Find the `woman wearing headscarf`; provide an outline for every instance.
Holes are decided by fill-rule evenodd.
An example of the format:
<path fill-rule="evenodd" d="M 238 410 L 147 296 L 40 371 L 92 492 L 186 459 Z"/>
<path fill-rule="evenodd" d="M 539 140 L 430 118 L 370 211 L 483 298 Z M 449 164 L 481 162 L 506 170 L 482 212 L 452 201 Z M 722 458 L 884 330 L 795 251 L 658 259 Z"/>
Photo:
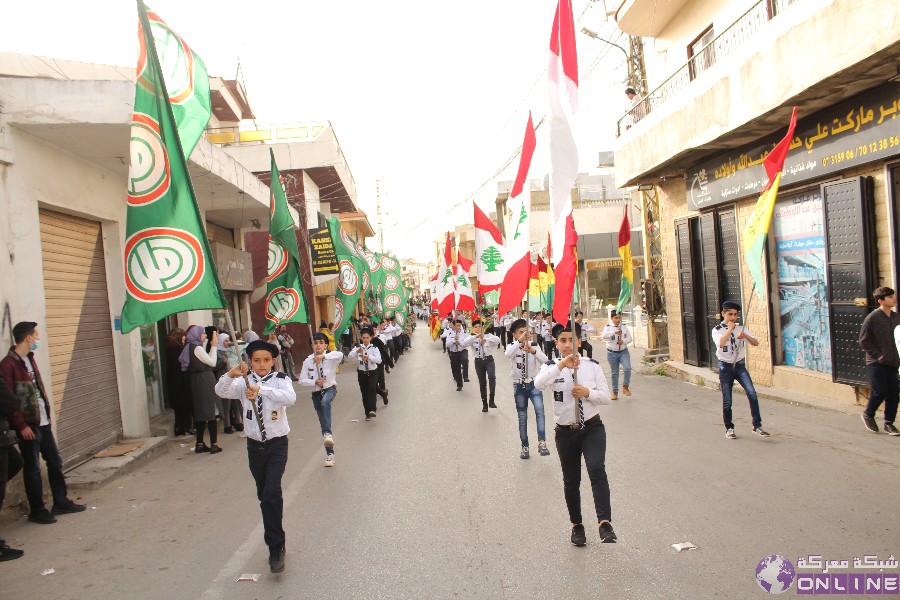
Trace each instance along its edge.
<path fill-rule="evenodd" d="M 220 414 L 223 418 L 224 432 L 231 435 L 235 430 L 243 431 L 243 426 L 241 414 L 241 400 L 220 397 Z M 237 365 L 239 361 L 235 355 L 230 337 L 227 333 L 220 332 L 218 336 L 218 361 L 215 373 L 217 382 L 228 369 Z"/>
<path fill-rule="evenodd" d="M 190 388 L 190 375 L 181 369 L 179 357 L 184 348 L 185 340 L 185 331 L 179 327 L 170 332 L 166 339 L 166 382 L 169 401 L 172 406 L 175 415 L 174 436 L 193 435 L 197 432 L 193 428 L 193 409 Z"/>
<path fill-rule="evenodd" d="M 333 333 L 330 328 L 327 324 L 323 318 L 320 323 L 320 327 L 319 332 L 326 336 L 327 340 L 327 351 L 331 352 L 336 351 L 335 338 Z"/>
<path fill-rule="evenodd" d="M 179 358 L 181 370 L 190 373 L 191 388 L 194 410 L 194 420 L 197 432 L 195 453 L 209 452 L 213 454 L 221 451 L 217 444 L 216 409 L 219 402 L 214 390 L 216 381 L 214 373 L 217 363 L 217 349 L 210 354 L 206 349 L 207 335 L 203 328 L 197 325 L 192 325 L 187 329 L 185 346 Z M 204 432 L 209 426 L 210 446 L 204 444 Z M 217 335 L 214 331 L 210 346 L 218 344 Z"/>

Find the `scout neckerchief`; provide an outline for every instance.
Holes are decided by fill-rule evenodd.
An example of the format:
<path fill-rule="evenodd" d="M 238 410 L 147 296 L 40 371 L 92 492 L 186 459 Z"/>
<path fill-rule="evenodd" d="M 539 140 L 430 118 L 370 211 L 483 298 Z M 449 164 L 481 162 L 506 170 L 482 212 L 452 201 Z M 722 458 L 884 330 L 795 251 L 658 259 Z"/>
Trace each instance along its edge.
<path fill-rule="evenodd" d="M 251 403 L 255 417 L 257 421 L 259 428 L 262 443 L 267 441 L 267 436 L 262 418 L 263 406 L 261 393 L 257 393 L 256 401 Z M 261 378 L 255 372 L 251 373 L 254 380 L 254 385 L 262 386 L 262 384 L 266 383 L 276 375 L 276 373 L 273 369 L 269 374 Z"/>

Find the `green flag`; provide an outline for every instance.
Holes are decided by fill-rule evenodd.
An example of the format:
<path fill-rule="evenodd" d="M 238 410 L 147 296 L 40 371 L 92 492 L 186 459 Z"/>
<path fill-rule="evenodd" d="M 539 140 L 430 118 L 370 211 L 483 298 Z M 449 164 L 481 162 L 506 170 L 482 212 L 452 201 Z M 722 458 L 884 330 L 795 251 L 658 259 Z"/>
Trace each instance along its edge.
<path fill-rule="evenodd" d="M 335 315 L 334 320 L 336 332 L 343 332 L 348 326 L 361 294 L 363 281 L 368 269 L 367 261 L 360 253 L 355 243 L 343 229 L 338 219 L 333 217 L 326 220 L 339 267 L 338 285 L 335 291 Z"/>
<path fill-rule="evenodd" d="M 402 306 L 403 300 L 403 286 L 401 274 L 401 268 L 399 262 L 390 256 L 384 255 L 379 255 L 379 260 L 383 274 L 382 278 L 383 284 L 379 293 L 382 309 L 386 315 L 392 315 Z"/>
<path fill-rule="evenodd" d="M 155 322 L 171 314 L 188 310 L 221 309 L 226 305 L 196 201 L 172 108 L 163 78 L 153 36 L 140 35 L 141 46 L 131 132 L 124 258 L 124 276 L 127 295 L 121 317 L 121 332 L 126 333 L 137 327 Z M 152 30 L 144 6 L 139 1 L 140 32 Z"/>
<path fill-rule="evenodd" d="M 266 323 L 263 334 L 272 333 L 278 325 L 291 322 L 308 323 L 308 307 L 304 294 L 300 277 L 300 260 L 294 221 L 289 210 L 283 185 L 273 152 L 270 147 L 271 168 L 270 179 L 270 216 L 266 307 L 265 311 Z"/>
<path fill-rule="evenodd" d="M 211 114 L 209 77 L 204 62 L 191 49 L 156 13 L 148 9 L 147 16 L 174 118 L 178 128 L 182 148 L 185 157 L 189 158 L 207 125 Z M 140 72 L 142 61 L 146 60 L 146 46 L 141 39 L 138 72 Z"/>

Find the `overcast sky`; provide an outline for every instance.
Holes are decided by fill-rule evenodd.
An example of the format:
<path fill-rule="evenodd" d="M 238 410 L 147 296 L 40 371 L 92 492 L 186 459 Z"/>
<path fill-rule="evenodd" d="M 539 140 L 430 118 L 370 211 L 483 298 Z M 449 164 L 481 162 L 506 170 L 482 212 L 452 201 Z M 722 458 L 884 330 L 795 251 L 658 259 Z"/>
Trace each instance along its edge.
<path fill-rule="evenodd" d="M 206 62 L 210 75 L 234 78 L 239 60 L 248 96 L 260 125 L 330 119 L 356 181 L 360 204 L 375 228 L 375 180 L 384 179 L 383 216 L 385 247 L 402 257 L 433 258 L 432 241 L 444 231 L 472 221 L 472 198 L 488 213 L 493 209 L 498 180 L 513 179 L 518 160 L 494 177 L 520 144 L 529 109 L 536 123 L 547 110 L 547 83 L 543 74 L 549 55 L 548 43 L 556 0 L 458 0 L 449 4 L 416 1 L 302 0 L 297 2 L 217 0 L 213 1 L 157 0 L 148 3 Z M 137 57 L 135 3 L 127 0 L 5 2 L 0 21 L 0 50 L 132 67 Z M 581 79 L 578 139 L 582 172 L 596 166 L 597 151 L 612 149 L 616 121 L 628 104 L 623 94 L 626 72 L 624 53 L 577 32 Z M 603 1 L 573 0 L 577 31 L 586 26 L 624 47 L 628 39 L 606 18 Z M 538 129 L 538 148 L 529 176 L 541 179 L 547 172 L 547 126 Z M 610 10 L 617 8 L 616 0 L 607 0 Z"/>

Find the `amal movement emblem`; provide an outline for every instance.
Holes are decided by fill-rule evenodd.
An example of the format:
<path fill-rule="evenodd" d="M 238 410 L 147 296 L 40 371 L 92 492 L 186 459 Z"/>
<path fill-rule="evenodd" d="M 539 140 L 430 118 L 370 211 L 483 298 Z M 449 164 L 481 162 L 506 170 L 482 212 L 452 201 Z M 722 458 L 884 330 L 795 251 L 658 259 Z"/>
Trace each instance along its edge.
<path fill-rule="evenodd" d="M 185 295 L 194 290 L 204 278 L 205 262 L 201 244 L 197 238 L 187 231 L 164 227 L 143 229 L 135 233 L 126 240 L 124 253 L 125 259 L 125 283 L 129 294 L 139 300 L 145 302 L 157 302 L 174 299 Z"/>
<path fill-rule="evenodd" d="M 386 296 L 384 300 L 384 305 L 389 309 L 393 310 L 399 308 L 401 302 L 401 298 L 399 294 L 393 293 Z"/>
<path fill-rule="evenodd" d="M 394 273 L 390 273 L 386 276 L 384 285 L 387 290 L 396 290 L 399 286 L 399 279 Z"/>
<path fill-rule="evenodd" d="M 148 115 L 134 112 L 131 129 L 128 204 L 132 206 L 145 206 L 157 200 L 166 194 L 170 187 L 170 171 L 167 153 L 161 136 L 159 123 Z"/>
<path fill-rule="evenodd" d="M 351 296 L 357 292 L 359 284 L 359 279 L 357 274 L 350 261 L 342 260 L 339 264 L 339 278 L 338 285 L 341 292 L 348 296 Z"/>
<path fill-rule="evenodd" d="M 194 84 L 195 68 L 193 55 L 190 49 L 180 37 L 176 35 L 160 17 L 149 10 L 148 15 L 160 65 L 165 80 L 170 102 L 174 105 L 183 103 L 191 99 L 194 94 Z M 143 30 L 139 28 L 140 43 L 137 70 L 139 80 L 146 86 L 153 88 L 146 80 L 145 73 L 147 66 L 146 44 L 143 39 Z"/>
<path fill-rule="evenodd" d="M 397 262 L 392 258 L 384 255 L 381 259 L 381 265 L 387 270 L 394 270 L 397 266 Z"/>
<path fill-rule="evenodd" d="M 298 311 L 300 304 L 300 297 L 296 290 L 283 287 L 277 287 L 269 295 L 266 302 L 266 318 L 277 323 L 292 318 Z"/>
<path fill-rule="evenodd" d="M 267 276 L 267 281 L 271 281 L 280 275 L 286 270 L 288 262 L 288 254 L 283 247 L 273 241 L 270 236 L 269 240 L 268 251 Z"/>
<path fill-rule="evenodd" d="M 335 313 L 334 324 L 338 325 L 343 322 L 344 309 L 341 300 L 336 298 L 335 301 Z"/>

